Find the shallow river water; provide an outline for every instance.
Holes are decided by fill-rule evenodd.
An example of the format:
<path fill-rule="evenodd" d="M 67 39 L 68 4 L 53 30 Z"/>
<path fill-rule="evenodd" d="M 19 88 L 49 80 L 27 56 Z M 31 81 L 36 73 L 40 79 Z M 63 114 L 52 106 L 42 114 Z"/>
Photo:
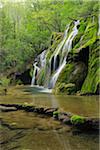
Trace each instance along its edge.
<path fill-rule="evenodd" d="M 44 116 L 22 111 L 14 111 L 10 112 L 1 112 L 1 114 L 0 118 L 2 121 L 0 128 L 0 140 L 1 150 L 98 150 L 99 148 L 99 137 L 98 133 L 84 133 L 77 131 L 76 130 L 69 126 L 63 125 L 59 122 L 58 122 L 52 119 L 54 118 L 49 118 Z M 32 104 L 36 106 L 51 107 L 58 107 L 61 111 L 65 111 L 85 116 L 94 117 L 99 117 L 99 97 L 97 96 L 74 96 L 60 95 L 54 96 L 49 90 L 37 87 L 21 86 L 17 86 L 19 87 L 12 87 L 8 89 L 8 91 L 7 95 L 2 94 L 1 92 L 0 99 L 0 103 L 10 103 Z"/>

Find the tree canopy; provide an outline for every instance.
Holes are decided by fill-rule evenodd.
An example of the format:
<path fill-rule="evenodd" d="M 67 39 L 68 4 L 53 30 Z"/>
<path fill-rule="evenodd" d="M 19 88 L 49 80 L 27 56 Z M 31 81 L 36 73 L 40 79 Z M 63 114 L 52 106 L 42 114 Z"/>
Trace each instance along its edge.
<path fill-rule="evenodd" d="M 99 1 L 91 1 L 79 0 L 75 1 L 59 0 L 16 0 L 0 0 L 0 72 L 4 72 L 6 70 L 7 73 L 7 70 L 20 71 L 25 69 L 27 65 L 33 61 L 35 56 L 37 56 L 40 52 L 49 47 L 50 42 L 50 38 L 53 32 L 63 32 L 65 29 L 66 25 L 72 21 L 71 18 L 78 19 L 87 15 L 98 12 L 98 10 L 99 4 L 98 6 Z"/>

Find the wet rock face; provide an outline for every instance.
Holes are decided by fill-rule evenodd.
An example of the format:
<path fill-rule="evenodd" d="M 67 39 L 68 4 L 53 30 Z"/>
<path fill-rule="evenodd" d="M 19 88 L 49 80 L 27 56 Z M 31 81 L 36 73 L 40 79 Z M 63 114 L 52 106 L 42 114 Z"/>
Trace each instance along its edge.
<path fill-rule="evenodd" d="M 81 87 L 87 74 L 87 67 L 83 62 L 79 62 L 75 64 L 75 68 L 72 73 L 70 77 L 70 82 L 75 83 L 77 89 L 78 91 Z"/>
<path fill-rule="evenodd" d="M 78 63 L 74 63 L 66 64 L 66 66 L 61 73 L 59 77 L 56 85 L 54 89 L 56 91 L 54 91 L 56 94 L 60 92 L 68 94 L 73 94 L 77 92 L 79 90 L 80 90 L 85 79 L 87 74 L 87 66 L 82 62 L 76 62 Z"/>
<path fill-rule="evenodd" d="M 78 62 L 79 61 L 83 62 L 88 68 L 89 55 L 89 46 L 87 47 L 82 49 L 76 57 L 74 61 Z"/>

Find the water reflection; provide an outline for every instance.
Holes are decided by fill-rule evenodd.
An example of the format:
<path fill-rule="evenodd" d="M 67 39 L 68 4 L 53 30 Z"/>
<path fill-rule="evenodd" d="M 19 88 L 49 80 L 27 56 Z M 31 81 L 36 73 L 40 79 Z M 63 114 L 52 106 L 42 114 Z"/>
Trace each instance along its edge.
<path fill-rule="evenodd" d="M 13 89 L 9 90 L 9 91 L 7 96 L 0 96 L 0 102 L 3 103 L 30 103 L 36 106 L 51 107 L 59 107 L 61 110 L 71 112 L 75 114 L 77 114 L 87 116 L 98 117 L 99 115 L 99 97 L 97 96 L 76 96 L 58 95 L 56 96 L 50 93 L 46 93 L 40 92 L 40 88 L 37 87 L 33 88 L 22 86 L 23 87 L 18 87 L 12 90 Z"/>

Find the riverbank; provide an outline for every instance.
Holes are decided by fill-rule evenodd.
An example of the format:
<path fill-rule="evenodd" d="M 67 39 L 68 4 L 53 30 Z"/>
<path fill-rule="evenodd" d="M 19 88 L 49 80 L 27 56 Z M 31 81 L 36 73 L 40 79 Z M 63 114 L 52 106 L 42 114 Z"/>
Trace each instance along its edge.
<path fill-rule="evenodd" d="M 80 116 L 84 116 L 87 118 L 98 118 L 99 116 L 99 110 L 98 106 L 99 102 L 99 97 L 97 96 L 76 96 L 60 95 L 56 95 L 56 96 L 50 93 L 45 93 L 41 92 L 41 90 L 35 87 L 25 86 L 17 86 L 13 87 L 9 87 L 7 93 L 7 95 L 4 94 L 0 95 L 0 104 L 4 104 L 0 107 L 2 109 L 1 114 L 0 120 L 1 122 L 0 132 L 1 136 L 1 146 L 2 150 L 8 149 L 6 150 L 16 149 L 20 150 L 27 149 L 32 150 L 34 146 L 34 150 L 38 150 L 39 149 L 44 150 L 48 149 L 53 150 L 51 149 L 60 150 L 71 150 L 76 149 L 78 150 L 83 149 L 87 150 L 90 149 L 97 150 L 99 146 L 99 139 L 98 130 L 84 131 L 84 132 L 75 126 L 71 124 L 67 125 L 66 122 L 68 123 L 68 119 L 66 115 L 62 114 L 65 112 L 71 112 L 70 115 L 73 114 Z M 57 119 L 57 115 L 59 115 L 59 120 Z M 40 113 L 45 111 L 45 113 Z M 55 108 L 59 108 L 58 110 Z M 13 106 L 15 105 L 16 107 Z"/>

